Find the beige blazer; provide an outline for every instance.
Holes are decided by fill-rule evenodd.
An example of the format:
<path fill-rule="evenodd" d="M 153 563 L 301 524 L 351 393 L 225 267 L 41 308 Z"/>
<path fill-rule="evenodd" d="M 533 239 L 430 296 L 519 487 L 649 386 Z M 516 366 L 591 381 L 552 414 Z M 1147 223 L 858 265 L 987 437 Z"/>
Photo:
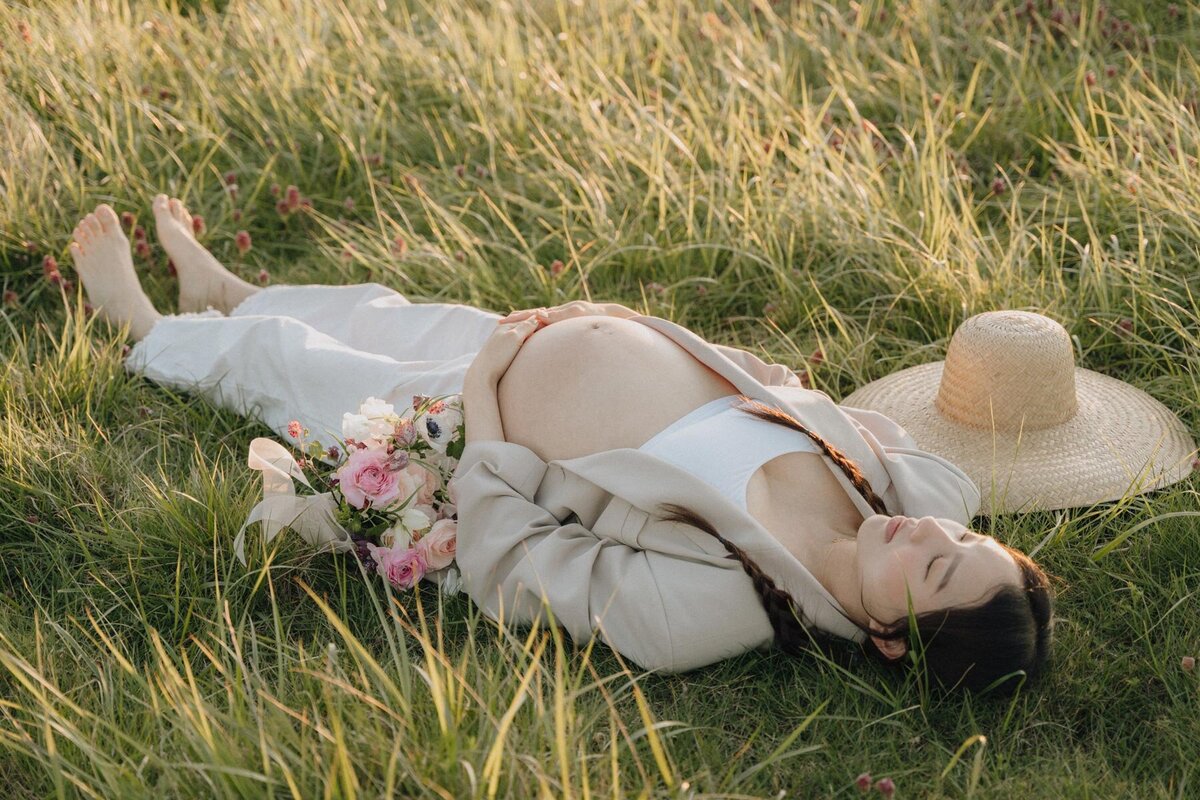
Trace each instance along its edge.
<path fill-rule="evenodd" d="M 750 578 L 717 538 L 684 523 L 662 521 L 658 503 L 673 502 L 688 506 L 708 518 L 721 534 L 747 552 L 801 607 L 807 625 L 859 642 L 866 636 L 842 616 L 840 605 L 806 568 L 751 515 L 691 473 L 638 449 L 622 448 L 571 459 L 545 462 L 525 446 L 503 441 L 468 442 L 452 479 L 458 509 L 457 554 L 463 589 L 490 619 L 527 626 L 539 613 L 543 594 L 557 621 L 578 644 L 595 636 L 643 669 L 679 673 L 773 643 L 773 631 Z M 980 507 L 981 492 L 965 473 L 944 458 L 922 451 L 902 428 L 878 412 L 837 406 L 826 393 L 803 388 L 794 372 L 782 365 L 769 365 L 744 350 L 710 343 L 678 324 L 651 315 L 630 318 L 664 333 L 751 398 L 781 407 L 854 459 L 891 514 L 950 518 L 967 525 Z M 821 458 L 865 517 L 875 513 L 830 458 Z"/>

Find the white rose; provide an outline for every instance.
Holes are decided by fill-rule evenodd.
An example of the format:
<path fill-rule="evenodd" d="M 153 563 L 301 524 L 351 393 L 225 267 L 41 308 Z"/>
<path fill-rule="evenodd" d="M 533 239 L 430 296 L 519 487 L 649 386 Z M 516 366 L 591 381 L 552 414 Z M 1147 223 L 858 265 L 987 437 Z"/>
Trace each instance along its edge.
<path fill-rule="evenodd" d="M 342 429 L 343 438 L 352 438 L 358 441 L 364 441 L 371 436 L 370 421 L 363 415 L 347 412 L 343 414 Z"/>
<path fill-rule="evenodd" d="M 412 536 L 410 532 L 404 528 L 401 523 L 396 523 L 383 533 L 380 537 L 381 544 L 386 548 L 395 549 L 406 549 L 412 547 Z"/>
<path fill-rule="evenodd" d="M 432 521 L 425 512 L 410 505 L 402 511 L 401 517 L 398 524 L 402 525 L 409 531 L 418 531 L 431 527 Z"/>
<path fill-rule="evenodd" d="M 392 435 L 394 426 L 392 422 L 385 418 L 368 418 L 366 426 L 369 436 L 376 437 L 381 440 L 385 440 Z"/>
<path fill-rule="evenodd" d="M 396 416 L 393 405 L 375 397 L 369 397 L 360 405 L 359 414 L 351 415 L 357 421 L 361 421 L 359 429 L 363 436 L 353 438 L 362 439 L 373 436 L 383 441 L 392 434 Z"/>
<path fill-rule="evenodd" d="M 381 399 L 373 397 L 369 397 L 360 405 L 359 414 L 371 418 L 375 418 L 389 416 L 394 414 L 394 404 L 388 403 Z"/>

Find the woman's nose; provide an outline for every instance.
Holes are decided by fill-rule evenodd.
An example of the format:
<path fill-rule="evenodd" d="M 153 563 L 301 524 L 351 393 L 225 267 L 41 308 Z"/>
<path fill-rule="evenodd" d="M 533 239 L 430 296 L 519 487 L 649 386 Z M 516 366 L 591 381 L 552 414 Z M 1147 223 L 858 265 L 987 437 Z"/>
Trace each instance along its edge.
<path fill-rule="evenodd" d="M 912 539 L 916 542 L 922 542 L 927 537 L 931 535 L 937 535 L 944 532 L 934 516 L 926 516 L 918 519 L 916 526 L 914 527 Z"/>

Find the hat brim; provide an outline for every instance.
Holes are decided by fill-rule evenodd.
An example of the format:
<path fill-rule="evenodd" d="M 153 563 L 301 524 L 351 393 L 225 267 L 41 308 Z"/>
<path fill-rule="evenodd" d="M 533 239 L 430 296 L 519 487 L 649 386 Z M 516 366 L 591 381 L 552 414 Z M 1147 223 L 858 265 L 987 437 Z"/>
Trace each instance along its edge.
<path fill-rule="evenodd" d="M 1128 383 L 1076 366 L 1077 413 L 1067 422 L 1046 429 L 1011 432 L 967 426 L 944 417 L 934 405 L 945 362 L 941 361 L 904 369 L 863 386 L 842 400 L 840 405 L 880 412 L 904 428 L 922 449 L 945 458 L 960 467 L 975 481 L 983 496 L 980 513 L 998 514 L 1086 506 L 1168 486 L 1190 475 L 1196 444 L 1180 419 L 1157 400 Z"/>

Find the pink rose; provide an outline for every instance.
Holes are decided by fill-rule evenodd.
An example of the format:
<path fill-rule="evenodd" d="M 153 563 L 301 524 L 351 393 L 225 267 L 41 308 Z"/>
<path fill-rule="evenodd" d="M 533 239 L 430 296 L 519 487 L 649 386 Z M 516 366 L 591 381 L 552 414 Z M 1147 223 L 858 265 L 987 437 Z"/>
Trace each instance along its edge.
<path fill-rule="evenodd" d="M 418 502 L 420 495 L 419 493 L 423 485 L 423 481 L 422 476 L 414 474 L 407 469 L 401 469 L 396 472 L 398 481 L 401 483 L 401 499 L 405 499 L 412 498 L 411 503 L 414 504 Z"/>
<path fill-rule="evenodd" d="M 414 501 L 418 505 L 432 505 L 434 498 L 434 493 L 439 487 L 441 483 L 440 477 L 435 471 L 417 463 L 413 462 L 408 465 L 407 471 L 421 487 Z M 430 515 L 432 520 L 434 515 Z"/>
<path fill-rule="evenodd" d="M 351 505 L 359 509 L 364 509 L 369 505 L 374 508 L 385 507 L 399 497 L 402 490 L 409 482 L 401 479 L 401 473 L 388 470 L 386 464 L 388 456 L 382 449 L 376 448 L 354 449 L 343 466 L 336 471 L 340 490 Z"/>
<path fill-rule="evenodd" d="M 454 517 L 457 512 L 457 506 L 452 503 L 443 503 L 439 509 L 438 514 L 438 519 L 448 519 Z"/>
<path fill-rule="evenodd" d="M 377 561 L 377 572 L 397 589 L 409 589 L 421 580 L 428 570 L 425 553 L 417 548 L 382 548 L 369 544 L 368 547 L 372 557 Z"/>
<path fill-rule="evenodd" d="M 441 569 L 450 565 L 456 556 L 456 534 L 457 524 L 454 520 L 443 519 L 435 522 L 429 532 L 424 535 L 415 545 L 415 549 L 421 550 L 428 565 L 431 570 Z"/>

